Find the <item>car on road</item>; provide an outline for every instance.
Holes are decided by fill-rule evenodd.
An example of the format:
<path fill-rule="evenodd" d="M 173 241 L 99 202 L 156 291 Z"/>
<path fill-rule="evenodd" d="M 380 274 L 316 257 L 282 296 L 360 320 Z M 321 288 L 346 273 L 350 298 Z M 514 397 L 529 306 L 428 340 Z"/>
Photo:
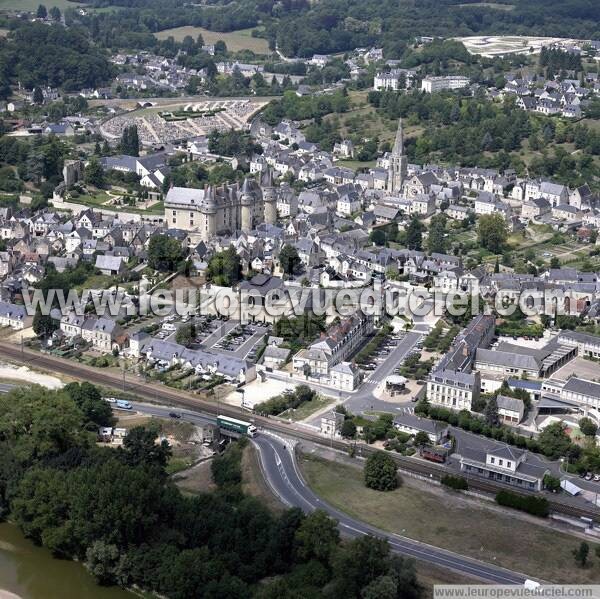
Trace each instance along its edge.
<path fill-rule="evenodd" d="M 181 419 L 182 415 L 176 412 L 169 412 L 169 417 L 176 419 Z"/>

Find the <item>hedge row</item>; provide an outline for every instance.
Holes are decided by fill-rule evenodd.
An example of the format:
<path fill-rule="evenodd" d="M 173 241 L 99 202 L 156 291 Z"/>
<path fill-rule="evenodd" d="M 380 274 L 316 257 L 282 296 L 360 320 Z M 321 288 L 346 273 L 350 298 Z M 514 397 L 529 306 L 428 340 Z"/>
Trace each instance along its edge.
<path fill-rule="evenodd" d="M 516 509 L 541 517 L 547 517 L 549 513 L 549 505 L 547 499 L 542 497 L 523 495 L 506 490 L 502 490 L 496 494 L 496 502 L 500 505 L 510 507 Z"/>
<path fill-rule="evenodd" d="M 456 490 L 468 490 L 469 486 L 467 481 L 464 477 L 445 474 L 447 475 L 442 476 L 441 481 L 442 484 Z"/>

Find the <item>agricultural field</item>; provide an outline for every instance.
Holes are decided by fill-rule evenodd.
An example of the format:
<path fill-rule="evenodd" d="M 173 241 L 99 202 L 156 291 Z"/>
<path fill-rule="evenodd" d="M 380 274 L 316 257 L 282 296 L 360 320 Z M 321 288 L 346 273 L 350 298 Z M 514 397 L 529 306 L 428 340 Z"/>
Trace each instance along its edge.
<path fill-rule="evenodd" d="M 257 54 L 269 54 L 268 42 L 265 39 L 252 37 L 251 33 L 253 29 L 245 29 L 232 32 L 215 32 L 199 27 L 186 26 L 164 30 L 156 33 L 155 36 L 159 39 L 166 39 L 172 35 L 176 41 L 182 41 L 186 36 L 190 35 L 195 39 L 200 33 L 203 37 L 205 44 L 213 44 L 220 40 L 224 41 L 229 51 L 236 52 L 243 50 L 249 50 Z"/>

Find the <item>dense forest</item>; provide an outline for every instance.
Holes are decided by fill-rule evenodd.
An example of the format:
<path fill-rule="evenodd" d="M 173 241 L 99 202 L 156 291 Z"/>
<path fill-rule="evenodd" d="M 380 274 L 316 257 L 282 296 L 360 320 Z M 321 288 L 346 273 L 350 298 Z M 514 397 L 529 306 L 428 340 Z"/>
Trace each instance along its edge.
<path fill-rule="evenodd" d="M 193 6 L 180 0 L 92 0 L 95 6 L 117 6 L 123 9 L 116 14 L 104 13 L 90 15 L 82 19 L 93 33 L 94 39 L 104 39 L 105 45 L 109 46 L 137 36 L 149 43 L 150 33 L 184 25 L 202 26 L 215 31 L 229 31 L 263 25 L 261 34 L 268 38 L 272 49 L 276 47 L 287 56 L 310 56 L 314 53 L 344 52 L 354 48 L 374 45 L 383 46 L 388 57 L 399 57 L 418 35 L 431 36 L 501 34 L 521 35 L 525 34 L 600 39 L 600 5 L 594 0 L 502 0 L 496 3 L 466 2 L 462 0 L 349 0 L 323 0 L 317 3 L 300 0 L 277 2 L 273 0 L 228 2 L 224 0 Z M 71 9 L 69 18 L 75 18 Z M 498 3 L 507 6 L 497 8 Z"/>
<path fill-rule="evenodd" d="M 27 89 L 42 86 L 60 87 L 66 91 L 72 91 L 87 87 L 92 88 L 110 83 L 115 73 L 104 52 L 89 42 L 86 31 L 78 28 L 66 28 L 58 24 L 48 26 L 40 23 L 23 23 L 16 22 L 17 26 L 8 38 L 0 38 L 0 95 L 7 96 L 9 81 L 18 81 Z"/>
<path fill-rule="evenodd" d="M 96 442 L 96 428 L 113 424 L 112 412 L 97 388 L 88 383 L 71 383 L 58 392 L 40 388 L 18 389 L 0 398 L 0 516 L 13 520 L 31 540 L 50 549 L 56 556 L 80 559 L 101 584 L 115 584 L 156 592 L 171 599 L 204 598 L 290 598 L 379 598 L 418 599 L 420 592 L 412 562 L 391 554 L 387 541 L 369 537 L 341 543 L 336 523 L 320 510 L 306 517 L 298 508 L 273 515 L 257 500 L 242 493 L 241 458 L 244 444 L 233 444 L 211 465 L 217 491 L 191 496 L 181 494 L 164 471 L 171 453 L 167 441 L 157 442 L 157 429 L 140 427 L 131 429 L 120 448 L 100 447 Z"/>

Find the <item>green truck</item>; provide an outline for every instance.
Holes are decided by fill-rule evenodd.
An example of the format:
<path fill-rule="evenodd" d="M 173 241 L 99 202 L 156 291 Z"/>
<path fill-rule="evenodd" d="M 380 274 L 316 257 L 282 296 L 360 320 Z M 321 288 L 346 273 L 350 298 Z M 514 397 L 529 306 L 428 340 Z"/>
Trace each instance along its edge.
<path fill-rule="evenodd" d="M 251 423 L 221 415 L 217 416 L 217 425 L 223 434 L 229 434 L 235 436 L 239 436 L 243 435 L 253 437 L 257 434 L 257 428 Z"/>

